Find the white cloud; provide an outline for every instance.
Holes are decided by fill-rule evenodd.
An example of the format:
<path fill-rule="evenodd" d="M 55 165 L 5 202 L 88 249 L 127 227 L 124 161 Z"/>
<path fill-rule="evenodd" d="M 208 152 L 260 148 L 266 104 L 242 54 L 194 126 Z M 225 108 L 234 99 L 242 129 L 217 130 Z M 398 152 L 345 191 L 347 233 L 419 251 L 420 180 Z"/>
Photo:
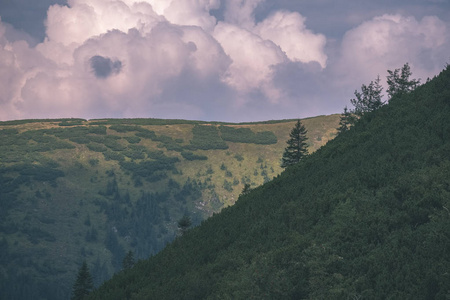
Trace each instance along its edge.
<path fill-rule="evenodd" d="M 208 13 L 210 10 L 220 8 L 220 0 L 173 0 L 171 1 L 151 1 L 156 5 L 161 2 L 166 2 L 167 4 L 164 8 L 160 7 L 159 11 L 171 22 L 175 24 L 198 26 L 209 32 L 212 31 L 216 23 L 216 19 Z"/>
<path fill-rule="evenodd" d="M 378 74 L 383 77 L 388 69 L 400 68 L 404 63 L 409 62 L 412 67 L 413 77 L 420 77 L 425 78 L 439 72 L 443 67 L 442 62 L 450 46 L 450 33 L 448 25 L 435 16 L 426 16 L 419 21 L 412 17 L 406 17 L 399 15 L 383 15 L 372 19 L 349 31 L 344 36 L 341 47 L 341 57 L 337 67 L 337 71 L 345 81 L 366 83 L 375 78 Z"/>
<path fill-rule="evenodd" d="M 272 79 L 273 75 L 272 66 L 287 61 L 287 58 L 280 48 L 272 42 L 264 39 L 253 33 L 237 26 L 226 23 L 219 23 L 216 27 L 214 34 L 215 38 L 219 41 L 227 54 L 231 57 L 232 63 L 225 76 L 224 81 L 242 93 L 251 92 L 255 90 L 262 89 L 267 97 L 274 102 L 279 96 L 279 92 L 272 87 Z"/>
<path fill-rule="evenodd" d="M 337 42 L 328 43 L 324 35 L 316 33 L 307 28 L 306 18 L 299 13 L 282 10 L 273 12 L 255 22 L 255 13 L 265 0 L 223 0 L 191 0 L 69 0 L 67 6 L 54 5 L 49 8 L 47 22 L 47 38 L 41 43 L 33 46 L 21 39 L 21 35 L 0 21 L 0 119 L 48 117 L 167 117 L 247 121 L 248 109 L 253 111 L 252 119 L 305 116 L 338 111 L 335 102 L 350 85 L 352 91 L 359 85 L 374 79 L 377 74 L 384 76 L 387 69 L 400 68 L 406 61 L 410 62 L 414 76 L 424 78 L 436 74 L 448 58 L 450 35 L 449 26 L 436 17 L 425 17 L 420 20 L 399 15 L 384 15 L 372 19 L 347 32 L 341 43 Z M 210 11 L 223 8 L 223 18 L 219 23 Z"/>
<path fill-rule="evenodd" d="M 236 25 L 242 28 L 251 30 L 254 26 L 255 22 L 255 18 L 254 14 L 256 7 L 265 0 L 226 0 L 225 3 L 225 11 L 224 16 L 225 22 Z"/>
<path fill-rule="evenodd" d="M 261 22 L 256 26 L 255 30 L 262 38 L 272 41 L 281 47 L 292 61 L 299 61 L 304 63 L 308 63 L 314 61 L 318 62 L 325 69 L 327 57 L 323 50 L 326 43 L 326 39 L 324 35 L 319 34 L 315 34 L 306 28 L 305 23 L 305 18 L 296 12 L 278 11 Z"/>
<path fill-rule="evenodd" d="M 275 86 L 276 65 L 294 62 L 317 62 L 324 68 L 327 59 L 324 52 L 325 38 L 308 30 L 304 23 L 305 19 L 299 13 L 278 12 L 256 25 L 254 17 L 255 8 L 264 0 L 226 0 L 225 20 L 218 23 L 209 11 L 220 7 L 220 0 L 177 0 L 165 1 L 149 0 L 145 1 L 127 0 L 69 0 L 67 6 L 54 5 L 49 8 L 46 24 L 46 40 L 32 48 L 25 42 L 9 42 L 3 32 L 0 52 L 1 102 L 2 119 L 45 117 L 57 117 L 154 116 L 175 115 L 168 112 L 168 108 L 184 107 L 185 118 L 203 117 L 216 107 L 233 114 L 232 110 L 257 101 L 261 107 L 270 103 L 282 103 L 288 94 Z"/>

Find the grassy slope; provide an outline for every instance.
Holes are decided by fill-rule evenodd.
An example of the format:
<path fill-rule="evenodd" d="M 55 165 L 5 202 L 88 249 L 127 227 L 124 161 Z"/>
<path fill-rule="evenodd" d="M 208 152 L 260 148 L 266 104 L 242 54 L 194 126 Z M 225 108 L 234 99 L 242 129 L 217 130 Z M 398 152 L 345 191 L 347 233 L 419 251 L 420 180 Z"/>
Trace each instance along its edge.
<path fill-rule="evenodd" d="M 351 131 L 340 136 L 296 166 L 288 169 L 279 177 L 257 189 L 177 240 L 151 259 L 139 262 L 132 270 L 120 273 L 92 294 L 92 299 L 335 299 L 447 299 L 450 295 L 450 180 L 450 68 L 446 68 L 439 76 L 410 94 L 393 98 L 390 104 L 362 118 Z"/>
<path fill-rule="evenodd" d="M 111 261 L 123 250 L 105 247 L 105 243 L 113 232 L 124 251 L 132 249 L 140 259 L 158 251 L 176 235 L 176 221 L 187 211 L 196 223 L 225 206 L 233 205 L 243 187 L 242 178 L 247 177 L 255 188 L 266 179 L 260 173 L 265 170 L 269 179 L 281 172 L 279 161 L 289 133 L 295 122 L 291 120 L 241 124 L 224 124 L 226 126 L 251 128 L 252 132 L 272 131 L 279 141 L 275 144 L 265 145 L 227 142 L 229 150 L 195 150 L 195 154 L 208 156 L 207 160 L 186 160 L 176 151 L 170 151 L 160 146 L 161 142 L 144 138 L 137 144 L 153 151 L 162 151 L 167 157 L 178 157 L 180 161 L 175 164 L 177 172 L 167 171 L 169 178 L 155 182 L 141 181 L 143 186 L 136 186 L 131 173 L 122 169 L 116 160 L 105 160 L 103 153 L 89 150 L 88 146 L 62 138 L 56 138 L 71 145 L 72 149 L 34 150 L 46 143 L 33 140 L 39 130 L 68 129 L 79 127 L 96 127 L 101 120 L 33 120 L 4 122 L 0 123 L 0 133 L 3 139 L 0 174 L 3 181 L 2 194 L 2 217 L 0 232 L 0 244 L 3 254 L 0 258 L 1 293 L 11 298 L 30 299 L 42 294 L 48 299 L 62 299 L 67 298 L 78 267 L 83 259 L 87 260 L 97 284 L 109 277 L 115 269 Z M 122 215 L 111 213 L 112 208 L 128 214 L 126 219 L 133 219 L 133 215 L 138 209 L 137 202 L 143 193 L 166 193 L 170 177 L 182 186 L 189 179 L 208 183 L 209 187 L 201 189 L 201 197 L 186 196 L 180 203 L 172 193 L 158 204 L 157 219 L 148 231 L 150 245 L 143 245 L 142 239 L 137 243 L 130 240 L 130 235 L 115 231 L 121 227 L 138 234 L 126 220 L 118 220 Z M 134 136 L 136 132 L 118 132 L 109 128 L 115 124 L 138 125 L 142 128 L 153 131 L 158 136 L 164 135 L 181 140 L 180 145 L 187 146 L 193 137 L 192 129 L 197 122 L 178 120 L 129 120 L 109 120 L 101 126 L 107 126 L 106 136 L 120 136 L 118 143 L 126 147 L 132 145 L 123 138 Z M 306 119 L 304 123 L 309 130 L 310 151 L 314 151 L 334 136 L 339 116 L 333 115 Z M 64 171 L 64 176 L 49 180 L 22 174 L 24 164 L 28 166 L 45 166 L 50 165 L 49 169 Z M 113 195 L 105 195 L 108 184 L 114 180 L 118 183 L 119 205 Z M 12 193 L 6 188 L 15 182 L 13 178 L 24 179 Z M 240 182 L 232 187 L 232 191 L 224 189 L 224 180 L 231 182 L 236 179 Z M 32 137 L 20 145 L 18 137 L 28 133 Z M 233 176 L 229 177 L 220 167 L 222 162 Z M 96 231 L 96 238 L 88 241 L 87 234 Z M 131 204 L 124 203 L 125 194 L 129 194 Z M 18 130 L 13 134 L 6 134 L 8 130 Z M 213 169 L 213 174 L 207 174 L 207 169 Z M 10 171 L 19 165 L 18 171 Z M 108 204 L 106 208 L 98 203 Z"/>

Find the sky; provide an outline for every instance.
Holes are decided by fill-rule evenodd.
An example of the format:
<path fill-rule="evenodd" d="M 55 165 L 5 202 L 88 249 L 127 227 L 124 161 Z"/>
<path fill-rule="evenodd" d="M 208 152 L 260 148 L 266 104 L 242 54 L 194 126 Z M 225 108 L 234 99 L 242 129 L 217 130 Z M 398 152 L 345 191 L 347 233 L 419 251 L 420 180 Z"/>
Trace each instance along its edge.
<path fill-rule="evenodd" d="M 160 118 L 238 122 L 301 118 L 342 112 L 361 85 L 368 84 L 379 76 L 385 84 L 387 71 L 401 68 L 405 63 L 409 63 L 413 78 L 420 78 L 422 83 L 438 74 L 450 61 L 450 0 L 315 0 L 67 0 L 0 0 L 0 120 L 40 118 Z"/>

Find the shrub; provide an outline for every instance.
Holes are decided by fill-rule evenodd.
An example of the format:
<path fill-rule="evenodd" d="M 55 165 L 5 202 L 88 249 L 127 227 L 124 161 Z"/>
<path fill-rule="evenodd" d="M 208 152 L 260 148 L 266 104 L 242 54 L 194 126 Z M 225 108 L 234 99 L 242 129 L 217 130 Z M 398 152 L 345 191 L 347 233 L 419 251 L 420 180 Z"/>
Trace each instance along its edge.
<path fill-rule="evenodd" d="M 107 152 L 103 152 L 103 154 L 105 158 L 105 160 L 115 160 L 121 162 L 125 160 L 125 158 L 123 154 L 117 152 L 111 151 L 105 151 Z"/>
<path fill-rule="evenodd" d="M 204 150 L 219 149 L 228 149 L 228 145 L 226 143 L 219 135 L 219 131 L 216 126 L 195 125 L 192 130 L 194 136 L 191 141 L 191 145 L 195 146 L 196 148 Z"/>
<path fill-rule="evenodd" d="M 267 131 L 255 133 L 249 128 L 236 128 L 228 126 L 223 126 L 223 125 L 219 127 L 222 139 L 226 141 L 241 143 L 267 144 L 273 144 L 277 143 L 277 139 L 273 132 Z"/>
<path fill-rule="evenodd" d="M 136 136 L 131 136 L 129 137 L 124 137 L 125 141 L 126 140 L 131 144 L 136 144 L 140 142 L 141 140 L 142 139 Z"/>
<path fill-rule="evenodd" d="M 96 143 L 89 143 L 87 146 L 89 150 L 97 152 L 103 152 L 107 151 L 107 149 L 104 145 Z"/>
<path fill-rule="evenodd" d="M 182 157 L 186 159 L 187 160 L 191 161 L 196 160 L 207 160 L 208 158 L 207 156 L 201 155 L 197 155 L 192 152 L 188 151 L 182 151 L 181 153 Z"/>

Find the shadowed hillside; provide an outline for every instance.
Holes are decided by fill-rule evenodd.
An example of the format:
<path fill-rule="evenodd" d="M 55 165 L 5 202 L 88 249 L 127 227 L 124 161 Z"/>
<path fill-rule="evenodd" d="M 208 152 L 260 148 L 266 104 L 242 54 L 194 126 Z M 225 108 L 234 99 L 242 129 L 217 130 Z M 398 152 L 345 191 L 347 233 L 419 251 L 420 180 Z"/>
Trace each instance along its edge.
<path fill-rule="evenodd" d="M 206 218 L 235 202 L 246 183 L 253 189 L 281 173 L 280 158 L 295 120 L 274 121 L 237 124 L 178 120 L 140 119 L 108 119 L 102 120 L 60 119 L 56 120 L 25 120 L 0 122 L 0 299 L 68 299 L 79 267 L 85 259 L 97 286 L 123 268 L 122 261 L 128 251 L 132 250 L 136 259 L 147 258 L 161 250 L 179 234 L 176 222 L 186 215 L 197 225 Z M 335 136 L 339 115 L 316 117 L 302 120 L 309 131 L 309 151 L 314 151 Z"/>
<path fill-rule="evenodd" d="M 119 273 L 91 295 L 90 299 L 448 299 L 450 295 L 450 70 L 448 66 L 439 76 L 410 93 L 392 98 L 389 104 L 361 118 L 350 131 L 343 133 L 300 163 L 288 169 L 275 179 L 239 198 L 234 206 L 226 208 L 176 240 L 151 259 L 139 262 L 133 269 Z"/>

